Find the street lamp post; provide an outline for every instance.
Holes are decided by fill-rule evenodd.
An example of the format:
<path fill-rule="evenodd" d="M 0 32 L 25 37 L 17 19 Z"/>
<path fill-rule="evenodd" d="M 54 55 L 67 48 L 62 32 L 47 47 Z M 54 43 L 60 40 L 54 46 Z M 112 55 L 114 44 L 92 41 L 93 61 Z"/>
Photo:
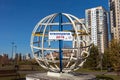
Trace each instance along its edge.
<path fill-rule="evenodd" d="M 17 51 L 17 46 L 15 44 L 14 48 L 15 46 L 15 54 Z"/>
<path fill-rule="evenodd" d="M 13 61 L 13 56 L 14 46 L 14 42 L 12 42 L 12 54 L 11 58 Z"/>
<path fill-rule="evenodd" d="M 14 57 L 15 61 L 15 65 L 17 62 L 16 56 L 17 50 L 17 46 L 15 44 L 14 48 L 15 47 Z"/>
<path fill-rule="evenodd" d="M 103 61 L 102 63 L 103 57 L 103 53 L 101 53 L 100 56 L 100 61 L 101 71 L 102 73 L 103 66 L 102 68 Z"/>

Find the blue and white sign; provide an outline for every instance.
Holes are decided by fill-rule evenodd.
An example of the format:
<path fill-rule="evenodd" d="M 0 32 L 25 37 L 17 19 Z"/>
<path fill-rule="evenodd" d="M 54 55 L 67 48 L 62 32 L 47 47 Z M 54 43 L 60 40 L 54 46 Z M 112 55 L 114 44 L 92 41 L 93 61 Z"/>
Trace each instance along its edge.
<path fill-rule="evenodd" d="M 53 32 L 54 31 L 50 32 L 49 33 L 49 39 L 52 40 L 58 40 L 71 41 L 73 40 L 73 36 L 72 36 L 71 32 L 61 32 L 63 31 L 55 32 L 57 31 Z"/>

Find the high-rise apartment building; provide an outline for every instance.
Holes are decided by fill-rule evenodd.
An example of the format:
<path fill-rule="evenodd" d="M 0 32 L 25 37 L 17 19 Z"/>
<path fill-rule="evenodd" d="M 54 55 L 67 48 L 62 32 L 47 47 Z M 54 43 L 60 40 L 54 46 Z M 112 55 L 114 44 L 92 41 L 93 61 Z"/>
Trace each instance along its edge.
<path fill-rule="evenodd" d="M 90 34 L 91 32 L 91 37 L 94 44 L 94 45 L 98 46 L 98 48 L 99 52 L 104 53 L 104 49 L 108 46 L 108 31 L 107 16 L 107 11 L 101 6 L 93 8 L 90 9 L 87 9 L 85 13 L 86 17 L 86 27 L 88 27 Z"/>
<path fill-rule="evenodd" d="M 111 34 L 112 38 L 117 40 L 120 41 L 120 0 L 109 0 L 110 12 L 110 22 L 111 30 Z"/>

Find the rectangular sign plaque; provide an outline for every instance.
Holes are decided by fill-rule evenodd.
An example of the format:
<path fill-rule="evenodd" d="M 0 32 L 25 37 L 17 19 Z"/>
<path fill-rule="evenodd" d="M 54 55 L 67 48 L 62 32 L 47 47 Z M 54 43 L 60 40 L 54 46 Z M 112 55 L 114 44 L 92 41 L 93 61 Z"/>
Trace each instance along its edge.
<path fill-rule="evenodd" d="M 71 41 L 73 40 L 73 36 L 72 36 L 71 32 L 66 32 L 58 31 L 60 32 L 55 31 L 51 31 L 50 33 L 49 31 L 49 39 L 52 40 L 58 40 Z"/>

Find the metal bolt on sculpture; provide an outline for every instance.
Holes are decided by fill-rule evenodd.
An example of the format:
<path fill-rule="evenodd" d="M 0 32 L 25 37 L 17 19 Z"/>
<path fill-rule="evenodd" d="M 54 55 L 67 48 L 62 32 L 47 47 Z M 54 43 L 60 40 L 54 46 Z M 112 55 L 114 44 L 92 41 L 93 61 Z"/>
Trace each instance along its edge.
<path fill-rule="evenodd" d="M 54 13 L 56 14 L 52 14 L 44 18 L 39 22 L 38 23 L 33 30 L 31 37 L 31 42 L 30 44 L 33 55 L 34 56 L 36 60 L 39 64 L 41 66 L 45 69 L 56 72 L 68 72 L 76 70 L 83 66 L 83 65 L 86 60 L 86 59 L 89 55 L 89 50 L 91 43 L 90 35 L 87 28 L 85 27 L 84 23 L 83 23 L 76 17 L 70 14 L 62 13 Z"/>

